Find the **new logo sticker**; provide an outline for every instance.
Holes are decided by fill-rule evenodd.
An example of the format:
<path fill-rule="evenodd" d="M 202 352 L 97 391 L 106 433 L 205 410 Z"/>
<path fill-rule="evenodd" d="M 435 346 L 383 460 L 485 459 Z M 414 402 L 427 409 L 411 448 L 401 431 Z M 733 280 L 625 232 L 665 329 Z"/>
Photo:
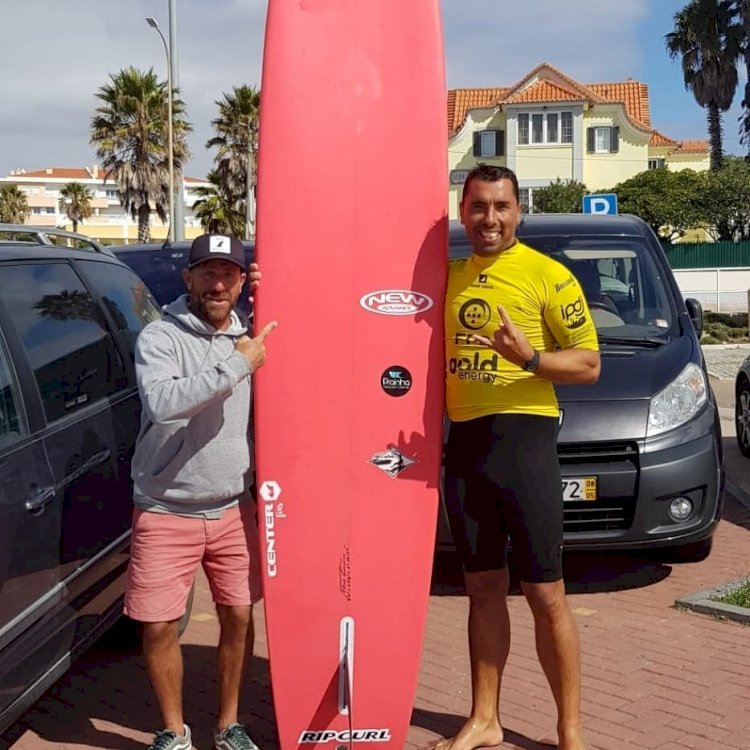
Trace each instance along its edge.
<path fill-rule="evenodd" d="M 433 306 L 433 301 L 429 296 L 410 290 L 382 290 L 364 294 L 360 299 L 360 305 L 367 311 L 383 315 L 396 316 L 414 315 L 429 309 Z"/>

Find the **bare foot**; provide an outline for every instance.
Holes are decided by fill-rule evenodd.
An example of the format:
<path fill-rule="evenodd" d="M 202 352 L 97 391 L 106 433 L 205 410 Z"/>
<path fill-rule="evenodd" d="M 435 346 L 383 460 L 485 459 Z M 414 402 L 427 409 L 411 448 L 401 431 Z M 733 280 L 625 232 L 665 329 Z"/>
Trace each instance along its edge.
<path fill-rule="evenodd" d="M 503 730 L 498 723 L 488 724 L 473 718 L 469 718 L 462 728 L 454 737 L 441 740 L 432 746 L 432 750 L 476 750 L 480 748 L 489 748 L 501 745 L 503 741 Z M 565 750 L 574 750 L 574 746 L 572 745 Z"/>

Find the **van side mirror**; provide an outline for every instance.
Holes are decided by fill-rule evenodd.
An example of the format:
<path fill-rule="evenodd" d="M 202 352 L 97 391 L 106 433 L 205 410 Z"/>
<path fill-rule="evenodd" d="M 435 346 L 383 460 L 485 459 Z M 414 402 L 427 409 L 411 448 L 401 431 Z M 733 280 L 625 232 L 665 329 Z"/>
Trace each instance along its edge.
<path fill-rule="evenodd" d="M 704 325 L 703 314 L 703 309 L 701 304 L 697 299 L 691 298 L 686 298 L 685 303 L 688 313 L 699 340 L 702 335 Z"/>

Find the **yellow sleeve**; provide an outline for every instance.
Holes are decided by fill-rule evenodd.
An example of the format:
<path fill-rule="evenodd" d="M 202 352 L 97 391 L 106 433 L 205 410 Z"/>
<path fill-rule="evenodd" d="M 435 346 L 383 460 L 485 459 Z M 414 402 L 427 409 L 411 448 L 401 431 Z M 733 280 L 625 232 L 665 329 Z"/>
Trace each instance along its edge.
<path fill-rule="evenodd" d="M 553 263 L 554 271 L 547 276 L 545 320 L 559 346 L 564 349 L 578 348 L 596 351 L 599 349 L 596 328 L 591 316 L 584 293 L 576 277 L 561 263 Z"/>

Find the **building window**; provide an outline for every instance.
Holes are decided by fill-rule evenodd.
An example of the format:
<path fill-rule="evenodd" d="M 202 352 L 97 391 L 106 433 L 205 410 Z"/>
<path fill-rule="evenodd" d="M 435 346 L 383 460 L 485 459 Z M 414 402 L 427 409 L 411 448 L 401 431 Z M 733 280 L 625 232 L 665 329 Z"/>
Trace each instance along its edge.
<path fill-rule="evenodd" d="M 519 113 L 517 117 L 517 145 L 542 144 L 571 144 L 573 140 L 573 115 L 569 110 L 562 112 L 524 113 Z"/>
<path fill-rule="evenodd" d="M 614 126 L 597 126 L 587 128 L 587 151 L 590 153 L 617 153 L 619 150 L 619 127 Z"/>
<path fill-rule="evenodd" d="M 500 130 L 484 130 L 475 132 L 473 138 L 473 155 L 477 157 L 495 157 L 504 155 L 504 131 Z"/>
<path fill-rule="evenodd" d="M 654 170 L 661 169 L 666 167 L 666 162 L 665 158 L 660 158 L 649 158 L 648 163 L 648 170 Z"/>
<path fill-rule="evenodd" d="M 518 128 L 518 145 L 527 145 L 529 142 L 529 115 L 526 113 L 520 113 L 517 118 Z"/>
<path fill-rule="evenodd" d="M 52 214 L 56 213 L 55 207 L 32 207 L 32 213 L 37 215 Z"/>
<path fill-rule="evenodd" d="M 568 144 L 572 144 L 573 140 L 573 115 L 570 111 L 561 113 L 561 143 Z"/>

